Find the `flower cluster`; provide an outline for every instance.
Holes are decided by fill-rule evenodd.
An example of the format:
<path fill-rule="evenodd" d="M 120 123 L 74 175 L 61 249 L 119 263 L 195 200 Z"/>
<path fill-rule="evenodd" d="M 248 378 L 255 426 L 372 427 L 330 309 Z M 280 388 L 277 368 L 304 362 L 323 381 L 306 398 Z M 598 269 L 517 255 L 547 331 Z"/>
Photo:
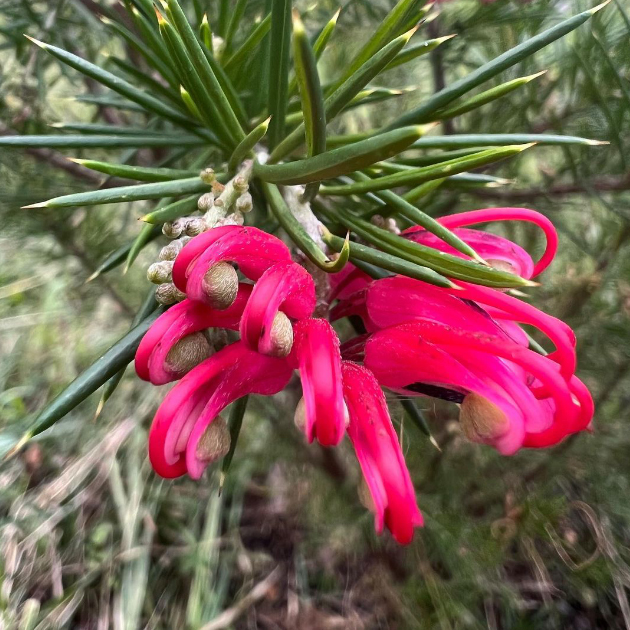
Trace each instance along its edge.
<path fill-rule="evenodd" d="M 186 474 L 198 480 L 207 465 L 229 450 L 229 433 L 219 413 L 234 400 L 251 393 L 271 395 L 283 390 L 297 368 L 302 382 L 303 398 L 296 412 L 296 422 L 308 439 L 329 447 L 339 444 L 346 432 L 354 447 L 369 494 L 378 533 L 386 526 L 398 542 L 407 543 L 423 520 L 381 386 L 405 396 L 432 396 L 459 403 L 462 432 L 471 440 L 493 446 L 503 454 L 512 454 L 522 447 L 552 446 L 568 435 L 588 428 L 594 408 L 588 389 L 576 378 L 575 338 L 569 326 L 502 291 L 457 281 L 454 288 L 442 288 L 398 275 L 376 280 L 350 264 L 332 277 L 326 317 L 313 317 L 317 301 L 314 279 L 293 257 L 283 241 L 256 228 L 233 225 L 212 228 L 191 239 L 179 252 L 172 267 L 172 283 L 187 297 L 160 316 L 142 340 L 135 359 L 138 376 L 157 385 L 179 380 L 165 398 L 154 419 L 149 438 L 149 457 L 157 473 L 168 479 Z M 558 244 L 555 229 L 544 216 L 527 209 L 498 208 L 453 215 L 440 220 L 491 264 L 529 279 L 543 271 L 553 259 Z M 463 226 L 495 220 L 521 220 L 536 223 L 546 233 L 547 247 L 541 259 L 535 264 L 527 252 L 510 240 Z M 365 331 L 341 343 L 331 323 L 349 315 L 361 317 Z M 547 357 L 532 350 L 521 324 L 532 326 L 548 337 L 556 349 Z M 454 255 L 462 255 L 422 228 L 410 228 L 402 236 Z M 208 339 L 208 330 L 218 328 L 239 332 L 239 339 L 215 351 Z"/>

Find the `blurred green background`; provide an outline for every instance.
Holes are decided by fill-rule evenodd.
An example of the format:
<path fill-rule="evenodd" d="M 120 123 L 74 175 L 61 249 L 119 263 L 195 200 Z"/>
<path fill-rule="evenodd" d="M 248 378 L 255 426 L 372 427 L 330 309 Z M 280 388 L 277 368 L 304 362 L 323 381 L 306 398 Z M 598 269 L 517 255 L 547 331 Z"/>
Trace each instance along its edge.
<path fill-rule="evenodd" d="M 614 1 L 584 26 L 503 74 L 494 84 L 545 69 L 547 73 L 511 95 L 444 125 L 446 133 L 563 133 L 608 141 L 610 145 L 590 147 L 542 147 L 484 171 L 510 180 L 506 185 L 440 190 L 422 208 L 434 215 L 497 205 L 531 207 L 551 217 L 561 233 L 560 254 L 534 295 L 536 305 L 574 326 L 579 340 L 579 372 L 596 399 L 595 429 L 544 452 L 524 451 L 509 459 L 461 438 L 456 408 L 421 399 L 440 451 L 403 418 L 403 411 L 392 401 L 392 415 L 400 434 L 426 523 L 410 547 L 400 548 L 386 535 L 376 537 L 371 516 L 360 504 L 356 492 L 359 470 L 346 445 L 332 453 L 306 444 L 293 425 L 292 410 L 300 394 L 297 382 L 279 396 L 251 403 L 223 493 L 218 493 L 218 470 L 210 471 L 201 482 L 159 480 L 146 459 L 146 431 L 163 393 L 136 379 L 131 369 L 96 421 L 97 393 L 0 469 L 1 613 L 5 628 L 118 628 L 446 629 L 630 628 L 630 535 L 628 406 L 630 399 L 630 24 L 628 3 Z M 149 207 L 139 203 L 67 210 L 19 210 L 22 205 L 101 184 L 100 174 L 87 175 L 50 150 L 1 150 L 0 155 L 0 448 L 4 453 L 38 410 L 126 330 L 147 289 L 145 270 L 159 246 L 149 247 L 126 275 L 118 269 L 85 283 L 105 256 L 137 232 L 137 220 Z M 0 6 L 0 133 L 46 133 L 50 123 L 107 119 L 112 123 L 144 123 L 141 114 L 91 106 L 72 97 L 97 90 L 88 80 L 61 66 L 22 37 L 23 32 L 103 63 L 121 47 L 98 18 L 100 0 L 4 0 Z M 353 110 L 335 123 L 341 132 L 360 132 L 416 105 L 428 94 L 563 18 L 594 5 L 585 1 L 454 0 L 441 3 L 439 14 L 421 27 L 423 37 L 458 35 L 418 63 L 388 71 L 378 85 L 406 90 L 394 100 Z M 320 64 L 324 79 L 332 77 L 393 3 L 383 0 L 344 2 L 338 28 Z M 338 8 L 337 2 L 297 2 L 312 32 Z M 507 234 L 536 253 L 541 240 L 534 230 L 519 226 Z M 122 151 L 90 151 L 92 159 L 121 157 Z M 138 159 L 150 165 L 162 156 L 145 149 Z M 264 3 L 251 1 L 246 14 L 253 20 Z"/>

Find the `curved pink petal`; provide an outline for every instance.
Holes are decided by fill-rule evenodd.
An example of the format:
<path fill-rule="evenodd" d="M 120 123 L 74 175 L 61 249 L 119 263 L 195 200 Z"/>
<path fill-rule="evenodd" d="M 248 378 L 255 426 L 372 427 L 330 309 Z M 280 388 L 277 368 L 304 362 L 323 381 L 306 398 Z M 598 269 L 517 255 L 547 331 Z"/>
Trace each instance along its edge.
<path fill-rule="evenodd" d="M 192 256 L 186 251 L 196 240 L 221 228 L 215 228 L 194 238 L 182 249 L 175 262 L 173 269 L 173 281 L 180 290 L 185 291 L 188 297 L 196 301 L 208 302 L 203 289 L 203 279 L 208 270 L 217 263 L 224 261 L 236 263 L 243 275 L 252 280 L 257 280 L 269 267 L 278 262 L 291 262 L 291 255 L 287 246 L 279 239 L 254 227 L 243 227 L 238 230 L 233 230 L 216 239 L 204 248 L 195 245 Z"/>
<path fill-rule="evenodd" d="M 413 538 L 414 528 L 424 523 L 417 505 L 414 488 L 388 411 L 384 395 L 373 375 L 364 367 L 348 362 L 343 362 L 342 367 L 344 395 L 350 418 L 348 433 L 355 449 L 360 466 L 374 502 L 376 531 L 380 533 L 384 523 L 399 543 L 408 544 Z"/>
<path fill-rule="evenodd" d="M 172 307 L 159 317 L 143 338 L 136 353 L 135 362 L 136 371 L 139 376 L 155 385 L 160 385 L 179 379 L 179 375 L 168 370 L 165 361 L 170 350 L 187 335 L 213 327 L 217 327 L 238 330 L 240 319 L 252 289 L 251 285 L 240 283 L 236 301 L 227 309 L 219 311 L 186 299 Z"/>
<path fill-rule="evenodd" d="M 559 363 L 563 375 L 568 379 L 576 370 L 575 335 L 568 325 L 560 320 L 545 313 L 529 304 L 496 290 L 463 282 L 457 282 L 461 289 L 452 292 L 456 295 L 473 300 L 484 307 L 489 306 L 495 309 L 492 313 L 495 318 L 503 318 L 534 326 L 546 335 L 556 347 L 557 351 L 554 355 L 554 360 Z M 451 292 L 450 288 L 445 290 Z"/>
<path fill-rule="evenodd" d="M 368 287 L 366 302 L 368 315 L 377 328 L 385 328 L 418 318 L 434 319 L 448 325 L 463 327 L 473 330 L 482 330 L 496 334 L 502 334 L 497 324 L 479 307 L 473 303 L 462 300 L 454 294 L 424 282 L 401 276 L 395 276 L 375 281 Z"/>
<path fill-rule="evenodd" d="M 557 251 L 558 245 L 558 237 L 555 228 L 550 220 L 539 212 L 525 208 L 503 207 L 483 209 L 446 216 L 438 219 L 441 224 L 451 229 L 481 223 L 495 221 L 514 220 L 534 223 L 544 232 L 546 239 L 546 248 L 544 254 L 535 265 L 531 277 L 538 275 L 547 268 L 552 261 Z M 404 235 L 415 233 L 423 229 L 418 226 L 405 231 Z"/>
<path fill-rule="evenodd" d="M 178 254 L 172 272 L 173 282 L 181 291 L 185 292 L 189 267 L 204 251 L 214 243 L 225 236 L 238 233 L 245 229 L 241 226 L 231 225 L 229 226 L 222 226 L 213 228 L 196 236 L 187 243 Z"/>
<path fill-rule="evenodd" d="M 281 310 L 291 319 L 302 319 L 310 316 L 316 305 L 315 287 L 311 275 L 297 263 L 288 262 L 274 264 L 264 272 L 256 284 L 242 316 L 240 327 L 241 338 L 251 348 L 267 354 L 273 352 L 272 325 L 276 314 Z"/>
<path fill-rule="evenodd" d="M 475 393 L 488 400 L 503 411 L 510 422 L 503 432 L 490 442 L 506 454 L 511 454 L 521 446 L 524 436 L 524 417 L 522 412 L 502 386 L 498 384 L 483 371 L 475 370 L 466 365 L 439 346 L 431 343 L 419 336 L 415 324 L 404 324 L 377 332 L 365 345 L 365 365 L 373 372 L 379 383 L 393 390 L 410 395 L 415 393 L 407 387 L 415 383 L 421 383 L 450 389 L 463 394 Z M 468 359 L 470 364 L 482 359 L 481 353 L 469 353 Z M 495 358 L 490 357 L 490 363 L 497 362 Z"/>
<path fill-rule="evenodd" d="M 366 273 L 359 269 L 351 263 L 347 263 L 340 271 L 329 275 L 329 279 L 331 291 L 328 297 L 329 303 L 335 299 L 344 300 L 357 291 L 364 289 L 374 280 Z"/>
<path fill-rule="evenodd" d="M 553 361 L 528 349 L 495 336 L 484 333 L 480 333 L 473 335 L 466 331 L 444 326 L 435 322 L 417 320 L 411 324 L 404 325 L 428 342 L 439 344 L 447 349 L 456 348 L 460 351 L 465 348 L 481 351 L 507 360 L 521 366 L 525 370 L 544 385 L 554 403 L 555 408 L 554 423 L 559 423 L 566 427 L 572 427 L 580 413 L 580 407 L 574 401 L 566 381 L 562 377 Z"/>
<path fill-rule="evenodd" d="M 504 262 L 510 272 L 528 279 L 532 277 L 534 270 L 534 263 L 530 255 L 520 246 L 506 238 L 478 230 L 461 228 L 452 230 L 456 235 L 469 245 L 485 260 L 490 261 L 495 266 L 494 261 Z M 407 238 L 425 246 L 462 258 L 469 258 L 433 234 L 422 230 L 404 234 Z"/>
<path fill-rule="evenodd" d="M 167 395 L 154 418 L 149 437 L 149 454 L 152 465 L 158 474 L 166 477 L 179 476 L 187 472 L 193 478 L 200 478 L 207 463 L 197 457 L 197 446 L 205 429 L 225 407 L 235 400 L 250 393 L 270 395 L 276 393 L 285 387 L 293 372 L 286 361 L 262 355 L 250 350 L 240 341 L 220 350 L 188 373 Z"/>
<path fill-rule="evenodd" d="M 315 437 L 324 446 L 333 446 L 338 444 L 343 437 L 345 429 L 345 407 L 343 399 L 343 389 L 341 371 L 341 358 L 337 334 L 329 323 L 322 319 L 304 319 L 295 324 L 295 340 L 294 344 L 302 385 L 306 414 L 305 434 L 310 444 Z"/>

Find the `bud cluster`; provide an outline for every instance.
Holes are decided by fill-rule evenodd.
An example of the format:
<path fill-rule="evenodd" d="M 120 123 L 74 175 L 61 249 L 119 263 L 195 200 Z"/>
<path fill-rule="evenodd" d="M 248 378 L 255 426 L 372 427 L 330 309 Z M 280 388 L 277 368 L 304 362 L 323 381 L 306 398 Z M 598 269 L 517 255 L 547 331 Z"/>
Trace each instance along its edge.
<path fill-rule="evenodd" d="M 192 238 L 214 227 L 229 225 L 244 225 L 244 214 L 251 211 L 253 206 L 252 195 L 248 192 L 252 165 L 251 161 L 247 161 L 241 171 L 224 185 L 218 182 L 213 168 L 206 168 L 201 171 L 199 177 L 206 183 L 212 186 L 212 190 L 200 196 L 196 206 L 203 215 L 181 217 L 164 224 L 162 231 L 166 237 L 174 240 L 160 250 L 157 261 L 147 269 L 147 278 L 153 283 L 159 285 L 156 291 L 156 299 L 159 303 L 167 305 L 182 301 L 186 295 L 178 290 L 172 282 L 172 270 L 175 259 L 186 243 Z M 230 304 L 236 295 L 225 298 Z M 232 267 L 230 276 L 236 275 L 236 271 Z M 238 286 L 237 282 L 230 282 L 230 286 Z M 227 272 L 224 268 L 216 271 Z M 219 301 L 223 300 L 223 296 L 219 296 Z"/>

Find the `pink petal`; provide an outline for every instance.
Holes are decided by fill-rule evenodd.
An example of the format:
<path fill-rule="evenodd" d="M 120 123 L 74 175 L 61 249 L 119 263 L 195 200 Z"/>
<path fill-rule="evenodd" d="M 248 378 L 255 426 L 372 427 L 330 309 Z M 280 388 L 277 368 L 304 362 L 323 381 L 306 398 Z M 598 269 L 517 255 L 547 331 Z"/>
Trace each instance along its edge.
<path fill-rule="evenodd" d="M 159 317 L 143 338 L 137 351 L 135 361 L 136 371 L 140 377 L 156 385 L 161 385 L 178 379 L 179 375 L 169 372 L 165 364 L 166 357 L 175 344 L 189 334 L 214 327 L 226 328 L 236 330 L 252 289 L 251 285 L 240 283 L 236 301 L 227 309 L 218 311 L 196 302 L 185 300 L 175 305 Z"/>
<path fill-rule="evenodd" d="M 515 220 L 533 223 L 543 230 L 547 240 L 545 252 L 541 258 L 535 265 L 531 277 L 535 277 L 547 268 L 552 261 L 557 251 L 558 245 L 558 237 L 555 228 L 550 220 L 542 214 L 530 209 L 507 207 L 503 208 L 491 208 L 455 214 L 440 218 L 438 222 L 451 229 L 474 224 L 493 221 Z M 423 230 L 418 226 L 405 231 L 405 235 Z"/>
<path fill-rule="evenodd" d="M 365 479 L 375 504 L 375 528 L 379 533 L 385 523 L 398 543 L 407 544 L 413 539 L 414 528 L 423 524 L 422 516 L 417 505 L 414 488 L 388 411 L 384 396 L 374 376 L 364 367 L 348 362 L 343 362 L 342 367 L 344 395 L 350 418 L 348 433 L 356 452 Z"/>
<path fill-rule="evenodd" d="M 302 319 L 311 315 L 316 305 L 315 287 L 311 275 L 297 263 L 289 262 L 275 264 L 265 271 L 256 284 L 243 314 L 240 325 L 241 338 L 251 348 L 267 354 L 272 352 L 273 341 L 271 336 L 274 317 L 281 310 L 291 319 Z"/>
<path fill-rule="evenodd" d="M 337 334 L 329 323 L 322 319 L 303 319 L 295 325 L 295 339 L 294 346 L 298 362 L 306 410 L 306 424 L 305 433 L 310 444 L 315 436 L 322 446 L 333 446 L 338 444 L 343 437 L 345 429 L 345 407 L 343 399 L 343 387 L 341 373 L 341 358 Z"/>
<path fill-rule="evenodd" d="M 328 297 L 329 303 L 335 299 L 344 300 L 357 291 L 364 289 L 372 282 L 372 278 L 367 274 L 350 263 L 347 263 L 341 271 L 329 275 L 329 279 L 331 291 Z"/>
<path fill-rule="evenodd" d="M 231 225 L 227 226 L 216 227 L 200 234 L 189 241 L 180 252 L 177 257 L 172 272 L 173 282 L 182 292 L 186 291 L 187 280 L 191 266 L 199 256 L 215 242 L 228 235 L 240 233 L 244 228 L 240 226 Z"/>
<path fill-rule="evenodd" d="M 290 252 L 286 245 L 277 238 L 256 228 L 247 227 L 235 232 L 231 233 L 215 241 L 208 247 L 191 263 L 186 268 L 187 283 L 182 284 L 180 275 L 176 278 L 174 273 L 173 278 L 180 291 L 184 285 L 187 296 L 195 301 L 206 302 L 207 298 L 203 290 L 203 279 L 208 270 L 215 264 L 222 261 L 235 262 L 238 266 L 240 271 L 248 278 L 252 280 L 258 280 L 267 269 L 278 262 L 291 262 Z M 179 258 L 188 246 L 197 239 L 193 239 L 180 253 L 173 269 L 178 265 Z M 185 257 L 182 266 L 187 261 Z"/>
<path fill-rule="evenodd" d="M 512 273 L 528 279 L 532 277 L 534 270 L 534 264 L 530 255 L 521 247 L 515 243 L 503 237 L 477 230 L 461 228 L 451 230 L 460 238 L 469 245 L 484 259 L 490 261 L 499 261 L 507 263 Z M 434 235 L 425 230 L 413 232 L 405 232 L 405 236 L 413 241 L 440 251 L 462 258 L 469 258 Z"/>
<path fill-rule="evenodd" d="M 158 474 L 169 477 L 187 473 L 194 478 L 199 478 L 207 464 L 196 456 L 198 442 L 205 429 L 225 407 L 235 400 L 250 393 L 273 394 L 284 388 L 291 377 L 291 370 L 286 361 L 261 355 L 246 348 L 240 341 L 219 351 L 188 373 L 167 395 L 154 418 L 149 437 L 149 452 L 151 463 Z"/>

